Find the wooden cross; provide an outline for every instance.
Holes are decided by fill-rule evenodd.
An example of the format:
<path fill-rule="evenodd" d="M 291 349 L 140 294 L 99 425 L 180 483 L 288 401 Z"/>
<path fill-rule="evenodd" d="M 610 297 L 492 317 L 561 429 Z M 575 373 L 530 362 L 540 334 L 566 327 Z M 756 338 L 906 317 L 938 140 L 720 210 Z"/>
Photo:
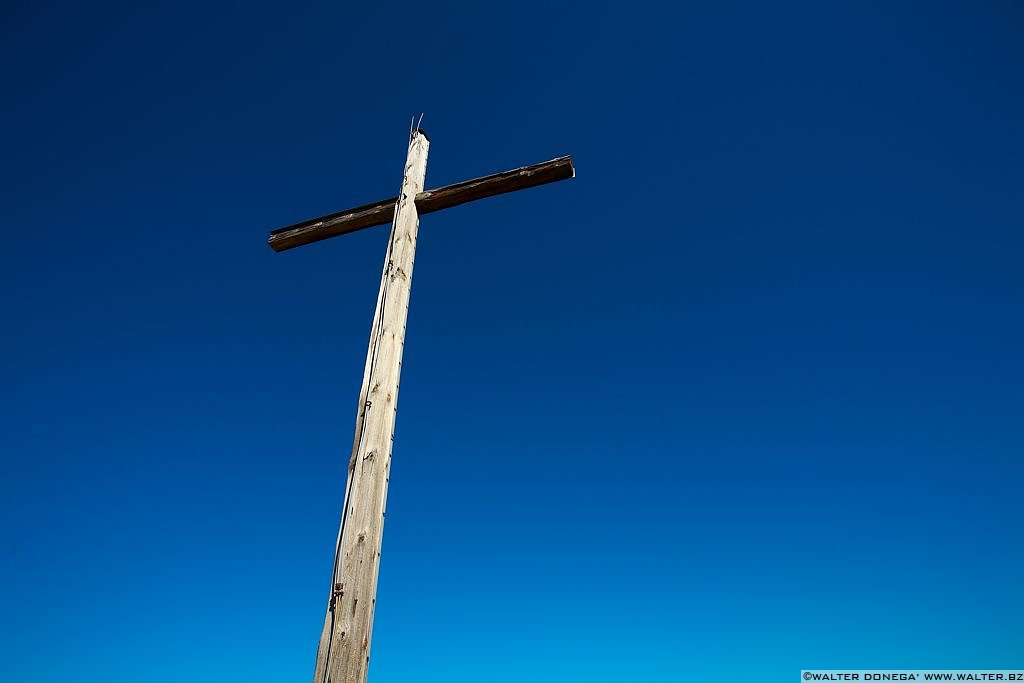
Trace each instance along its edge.
<path fill-rule="evenodd" d="M 410 136 L 401 194 L 395 197 L 272 231 L 268 243 L 277 252 L 391 221 L 392 225 L 373 322 L 358 405 L 354 441 L 350 460 L 327 610 L 319 644 L 313 683 L 364 683 L 367 674 L 383 526 L 403 349 L 419 215 L 479 199 L 573 177 L 575 172 L 569 156 L 435 189 L 423 191 L 429 141 L 423 129 L 416 129 Z"/>

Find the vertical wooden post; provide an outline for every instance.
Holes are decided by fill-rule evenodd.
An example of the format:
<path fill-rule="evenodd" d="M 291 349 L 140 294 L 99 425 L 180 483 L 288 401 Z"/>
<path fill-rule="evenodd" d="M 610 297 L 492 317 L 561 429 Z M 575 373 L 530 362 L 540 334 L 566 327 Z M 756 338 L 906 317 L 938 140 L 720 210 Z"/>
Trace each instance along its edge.
<path fill-rule="evenodd" d="M 365 368 L 347 484 L 329 605 L 318 651 L 313 683 L 364 683 L 367 675 L 388 480 L 390 468 L 401 365 L 418 227 L 418 216 L 414 198 L 423 190 L 429 141 L 423 131 L 417 130 L 410 139 L 401 193 L 398 199 L 384 267 Z"/>

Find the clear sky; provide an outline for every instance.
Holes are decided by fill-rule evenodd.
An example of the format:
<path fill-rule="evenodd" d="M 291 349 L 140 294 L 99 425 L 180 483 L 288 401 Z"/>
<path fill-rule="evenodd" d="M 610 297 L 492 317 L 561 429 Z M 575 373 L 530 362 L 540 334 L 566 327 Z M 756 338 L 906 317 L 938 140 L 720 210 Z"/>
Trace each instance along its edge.
<path fill-rule="evenodd" d="M 372 683 L 576 682 L 796 679 L 801 668 L 1011 668 L 1024 666 L 1022 491 L 1024 443 L 1024 80 L 1024 10 L 1019 2 L 782 2 L 630 3 L 7 3 L 0 26 L 3 268 L 2 402 L 0 680 L 21 683 L 275 682 L 309 680 L 324 609 L 359 384 L 387 232 L 382 227 L 276 255 L 264 243 L 270 229 L 396 194 L 411 115 L 421 112 L 432 142 L 426 182 L 432 187 L 572 153 L 576 179 L 451 209 L 422 219 L 409 323 L 371 662 Z"/>

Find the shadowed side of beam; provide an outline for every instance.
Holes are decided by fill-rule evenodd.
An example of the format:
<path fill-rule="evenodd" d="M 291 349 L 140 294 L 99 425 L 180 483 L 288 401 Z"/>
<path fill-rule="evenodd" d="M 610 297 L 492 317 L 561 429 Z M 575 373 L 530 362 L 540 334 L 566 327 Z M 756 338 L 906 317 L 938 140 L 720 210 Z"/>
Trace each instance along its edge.
<path fill-rule="evenodd" d="M 420 214 L 428 213 L 475 200 L 574 177 L 574 169 L 570 155 L 550 161 L 507 171 L 422 192 L 416 196 L 416 206 Z"/>
<path fill-rule="evenodd" d="M 278 252 L 373 226 L 390 223 L 393 219 L 398 196 L 385 200 L 295 224 L 271 232 L 268 241 L 269 245 Z"/>
<path fill-rule="evenodd" d="M 550 161 L 519 168 L 422 192 L 416 195 L 416 207 L 419 214 L 429 213 L 479 199 L 575 177 L 571 156 L 563 156 Z M 273 231 L 268 240 L 269 245 L 278 252 L 366 228 L 391 222 L 398 197 L 389 199 L 306 221 Z"/>

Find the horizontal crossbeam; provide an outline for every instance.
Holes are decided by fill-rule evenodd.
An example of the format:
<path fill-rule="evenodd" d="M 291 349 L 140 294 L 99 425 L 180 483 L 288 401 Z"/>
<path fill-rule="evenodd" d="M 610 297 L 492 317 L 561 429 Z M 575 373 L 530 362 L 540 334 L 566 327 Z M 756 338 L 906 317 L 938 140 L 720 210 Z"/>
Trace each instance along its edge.
<path fill-rule="evenodd" d="M 417 212 L 422 215 L 475 200 L 575 177 L 571 156 L 564 156 L 553 160 L 421 192 L 415 198 Z M 366 228 L 392 222 L 398 197 L 393 197 L 385 200 L 295 224 L 271 232 L 267 243 L 278 252 Z"/>

